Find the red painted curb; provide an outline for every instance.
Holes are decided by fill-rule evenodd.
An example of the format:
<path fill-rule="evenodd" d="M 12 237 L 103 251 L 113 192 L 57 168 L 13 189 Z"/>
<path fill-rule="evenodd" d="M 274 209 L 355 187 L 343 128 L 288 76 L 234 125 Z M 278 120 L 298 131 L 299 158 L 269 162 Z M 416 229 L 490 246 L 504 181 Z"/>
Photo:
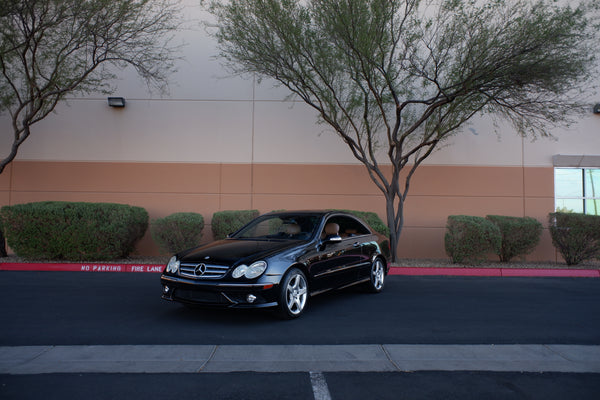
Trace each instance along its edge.
<path fill-rule="evenodd" d="M 104 264 L 94 263 L 0 263 L 0 270 L 11 271 L 52 271 L 75 272 L 127 272 L 160 273 L 164 270 L 164 265 L 142 264 L 112 264 L 108 263 Z"/>
<path fill-rule="evenodd" d="M 389 275 L 420 276 L 473 276 L 496 277 L 577 277 L 600 278 L 600 270 L 564 269 L 522 269 L 500 268 L 455 268 L 417 267 L 391 267 Z M 75 263 L 0 263 L 0 271 L 50 271 L 73 272 L 118 272 L 141 273 L 162 273 L 164 265 L 147 264 Z"/>
<path fill-rule="evenodd" d="M 512 276 L 517 277 L 521 276 L 524 277 L 530 276 L 549 277 L 592 277 L 596 278 L 600 277 L 600 270 L 589 270 L 575 269 L 571 270 L 567 269 L 502 269 L 502 275 L 508 277 Z"/>
<path fill-rule="evenodd" d="M 494 276 L 498 277 L 502 276 L 500 270 L 495 268 L 454 268 L 416 267 L 392 267 L 390 270 L 390 275 L 420 275 L 427 276 L 431 275 L 466 276 Z"/>
<path fill-rule="evenodd" d="M 440 276 L 479 276 L 502 277 L 577 277 L 600 278 L 600 270 L 568 269 L 529 269 L 521 268 L 517 269 L 509 268 L 444 268 L 428 267 L 424 268 L 416 267 L 391 267 L 390 271 L 390 275 Z"/>

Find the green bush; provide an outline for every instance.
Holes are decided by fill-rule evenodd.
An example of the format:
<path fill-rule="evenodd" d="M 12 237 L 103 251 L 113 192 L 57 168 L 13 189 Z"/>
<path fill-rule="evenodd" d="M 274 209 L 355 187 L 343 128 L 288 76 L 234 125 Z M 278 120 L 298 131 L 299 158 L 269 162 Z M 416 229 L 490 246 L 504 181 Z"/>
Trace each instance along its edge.
<path fill-rule="evenodd" d="M 553 244 L 561 254 L 568 265 L 575 265 L 587 260 L 596 258 L 600 258 L 600 216 L 575 213 L 564 213 L 558 212 L 549 214 L 549 227 Z"/>
<path fill-rule="evenodd" d="M 142 208 L 119 204 L 97 203 L 40 202 L 1 207 L 0 214 L 1 223 L 4 228 L 7 242 L 18 256 L 31 259 L 65 260 L 76 261 L 104 261 L 127 257 L 134 249 L 136 242 L 142 238 L 148 227 L 148 213 Z"/>
<path fill-rule="evenodd" d="M 227 235 L 235 232 L 252 220 L 259 216 L 259 210 L 227 210 L 227 211 L 214 212 L 212 219 L 212 230 L 215 241 L 216 240 L 224 239 Z"/>
<path fill-rule="evenodd" d="M 448 216 L 445 238 L 445 246 L 446 252 L 452 259 L 454 263 L 463 263 L 476 264 L 485 261 L 490 253 L 498 253 L 501 245 L 502 236 L 499 228 L 490 221 L 482 217 L 459 215 Z"/>
<path fill-rule="evenodd" d="M 337 211 L 341 211 L 349 213 L 359 218 L 369 225 L 372 229 L 381 234 L 385 236 L 389 236 L 390 232 L 388 227 L 380 218 L 376 213 L 372 212 L 365 211 L 347 210 L 335 210 Z"/>
<path fill-rule="evenodd" d="M 153 240 L 157 243 L 162 250 L 168 253 L 176 253 L 186 249 L 194 247 L 198 245 L 202 236 L 202 231 L 204 227 L 204 219 L 201 214 L 186 212 L 182 212 L 173 214 L 163 218 L 156 219 L 151 222 L 150 229 Z"/>
<path fill-rule="evenodd" d="M 536 247 L 540 240 L 543 227 L 541 223 L 535 219 L 530 217 L 514 217 L 508 216 L 488 215 L 486 218 L 495 224 L 500 230 L 502 237 L 502 242 L 498 254 L 501 262 L 509 262 L 512 258 L 530 253 Z"/>

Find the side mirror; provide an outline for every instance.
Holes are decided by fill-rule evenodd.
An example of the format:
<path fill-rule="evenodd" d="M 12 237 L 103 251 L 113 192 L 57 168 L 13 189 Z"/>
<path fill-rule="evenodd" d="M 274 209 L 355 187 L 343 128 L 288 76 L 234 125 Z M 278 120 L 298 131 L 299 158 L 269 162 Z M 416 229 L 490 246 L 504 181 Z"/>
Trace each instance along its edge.
<path fill-rule="evenodd" d="M 332 243 L 338 243 L 342 241 L 342 237 L 338 235 L 331 235 L 326 237 L 325 242 Z"/>
<path fill-rule="evenodd" d="M 323 251 L 326 247 L 326 246 L 331 244 L 340 243 L 342 240 L 341 236 L 337 235 L 330 235 L 323 239 L 322 239 L 318 247 L 319 251 Z"/>
<path fill-rule="evenodd" d="M 342 240 L 341 236 L 337 235 L 328 235 L 322 242 L 322 244 L 327 244 L 340 243 Z"/>

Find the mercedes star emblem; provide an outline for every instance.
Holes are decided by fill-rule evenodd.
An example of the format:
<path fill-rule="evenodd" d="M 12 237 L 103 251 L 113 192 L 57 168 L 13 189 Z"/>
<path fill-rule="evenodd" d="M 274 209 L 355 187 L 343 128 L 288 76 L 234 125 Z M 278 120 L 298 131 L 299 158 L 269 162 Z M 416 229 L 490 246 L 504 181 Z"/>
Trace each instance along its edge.
<path fill-rule="evenodd" d="M 206 271 L 206 265 L 202 263 L 202 264 L 197 265 L 197 266 L 194 271 L 194 274 L 197 276 L 203 276 Z"/>

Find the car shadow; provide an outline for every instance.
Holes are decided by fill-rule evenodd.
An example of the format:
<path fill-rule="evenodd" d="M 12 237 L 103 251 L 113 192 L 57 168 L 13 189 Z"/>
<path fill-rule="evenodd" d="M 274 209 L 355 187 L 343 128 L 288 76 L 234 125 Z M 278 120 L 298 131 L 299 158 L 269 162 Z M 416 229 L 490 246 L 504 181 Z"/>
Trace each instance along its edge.
<path fill-rule="evenodd" d="M 373 296 L 360 287 L 351 287 L 324 293 L 309 299 L 307 308 L 302 316 L 298 319 L 288 320 L 281 318 L 277 312 L 276 308 L 254 309 L 216 308 L 178 304 L 172 303 L 173 308 L 168 313 L 171 320 L 192 322 L 209 322 L 227 326 L 247 326 L 253 324 L 273 323 L 274 321 L 287 322 L 306 319 L 310 317 L 331 312 L 339 312 L 340 308 L 345 309 L 350 308 Z"/>

